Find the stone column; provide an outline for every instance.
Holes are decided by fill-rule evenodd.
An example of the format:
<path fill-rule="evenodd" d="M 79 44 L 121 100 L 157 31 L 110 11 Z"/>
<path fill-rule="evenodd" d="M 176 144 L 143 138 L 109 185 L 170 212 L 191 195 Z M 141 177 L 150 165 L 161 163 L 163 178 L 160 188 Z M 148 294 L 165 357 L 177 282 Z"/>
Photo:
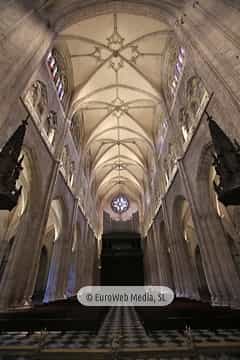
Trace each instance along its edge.
<path fill-rule="evenodd" d="M 44 238 L 44 234 L 52 199 L 53 192 L 57 178 L 60 164 L 60 158 L 63 145 L 64 135 L 56 150 L 56 159 L 53 166 L 49 184 L 47 185 L 45 193 L 41 193 L 40 189 L 36 189 L 36 184 L 32 184 L 35 186 L 35 199 L 30 199 L 31 205 L 21 221 L 20 227 L 16 237 L 9 261 L 6 267 L 4 277 L 0 285 L 0 289 L 3 285 L 2 295 L 0 299 L 0 308 L 6 308 L 9 306 L 27 306 L 31 305 L 31 297 L 33 293 L 37 276 L 41 252 L 42 242 Z M 69 122 L 67 120 L 64 131 L 65 132 Z M 34 174 L 35 178 L 38 174 Z M 26 249 L 25 250 L 26 244 L 28 244 Z"/>
<path fill-rule="evenodd" d="M 162 234 L 160 230 L 160 226 L 158 218 L 155 221 L 155 233 L 156 231 L 158 241 L 157 242 L 157 251 L 159 259 L 159 281 L 161 286 L 168 286 L 171 288 L 173 287 L 172 280 L 170 277 L 171 271 L 170 267 L 171 265 L 168 260 L 169 260 L 168 247 L 166 243 L 165 244 L 166 239 L 164 238 L 164 234 Z"/>
<path fill-rule="evenodd" d="M 57 178 L 60 162 L 58 159 L 56 159 L 52 170 L 52 174 L 48 186 L 43 208 L 41 220 L 38 231 L 35 235 L 38 240 L 35 244 L 36 252 L 33 257 L 34 265 L 31 270 L 26 289 L 24 296 L 27 301 L 30 301 L 31 296 L 34 291 L 35 282 L 37 277 L 38 269 L 39 262 L 42 242 L 44 239 L 45 229 L 48 219 L 52 197 L 52 195 L 55 185 Z"/>
<path fill-rule="evenodd" d="M 28 280 L 34 267 L 34 260 L 38 246 L 38 241 L 39 228 L 42 220 L 45 196 L 41 196 L 41 190 L 39 193 L 40 197 L 38 201 L 36 199 L 30 199 L 26 213 L 22 216 L 21 223 L 16 234 L 15 239 L 8 262 L 6 266 L 0 286 L 1 295 L 0 300 L 0 308 L 5 309 L 12 307 L 27 305 L 27 299 L 25 296 L 27 289 Z"/>
<path fill-rule="evenodd" d="M 44 235 L 49 213 L 54 190 L 59 172 L 60 165 L 61 161 L 60 162 L 62 152 L 64 145 L 64 139 L 69 126 L 70 126 L 70 121 L 66 118 L 65 124 L 54 155 L 55 157 L 54 164 L 51 177 L 50 179 L 50 183 L 48 184 L 47 191 L 44 203 L 42 207 L 43 210 L 41 220 L 38 231 L 35 235 L 38 240 L 35 241 L 33 255 L 33 266 L 31 267 L 27 285 L 25 290 L 24 297 L 24 302 L 31 304 L 31 298 L 34 291 L 35 284 L 37 277 L 40 258 L 41 252 L 42 243 L 44 239 Z"/>
<path fill-rule="evenodd" d="M 199 246 L 202 257 L 203 265 L 209 290 L 211 294 L 212 302 L 215 305 L 229 305 L 235 307 L 240 307 L 240 281 L 235 268 L 233 262 L 220 220 L 218 219 L 207 198 L 205 199 L 206 201 L 205 206 L 201 206 L 201 211 L 197 206 L 195 199 L 196 196 L 193 191 L 182 160 L 178 160 L 179 166 L 179 171 L 186 190 L 187 198 L 192 211 L 192 216 L 199 242 Z"/>
<path fill-rule="evenodd" d="M 77 285 L 76 285 L 79 289 L 84 286 L 87 286 L 87 280 L 86 282 L 87 274 L 87 265 L 88 259 L 87 246 L 88 226 L 87 220 L 85 218 L 84 221 L 84 227 L 82 233 L 82 240 L 78 247 L 78 255 L 77 260 L 78 264 L 77 275 Z"/>
<path fill-rule="evenodd" d="M 49 208 L 48 204 L 51 196 L 57 173 L 58 165 L 58 161 L 53 162 L 47 174 L 47 180 L 44 184 L 38 171 L 40 168 L 39 166 L 33 167 L 29 200 L 26 210 L 21 219 L 9 259 L 0 286 L 1 291 L 0 304 L 0 308 L 5 309 L 9 307 L 16 307 L 30 304 L 31 300 L 31 296 L 34 290 L 34 285 L 38 271 L 38 265 L 40 257 L 42 239 L 43 235 L 42 230 L 46 223 L 48 216 Z M 33 122 L 29 122 L 29 131 L 33 131 L 34 126 Z M 28 134 L 26 140 L 26 145 L 31 147 L 31 141 L 29 144 Z M 33 163 L 35 159 L 33 156 Z"/>
<path fill-rule="evenodd" d="M 94 235 L 93 242 L 93 248 L 94 246 L 93 253 L 93 275 L 92 284 L 95 286 L 100 285 L 100 277 L 99 268 L 98 251 L 98 240 L 97 240 Z"/>
<path fill-rule="evenodd" d="M 85 243 L 85 259 L 84 274 L 84 278 L 85 286 L 87 286 L 89 285 L 89 281 L 91 274 L 90 275 L 91 270 L 92 254 L 90 248 L 91 250 L 90 241 L 91 235 L 91 231 L 88 223 L 87 227 Z"/>
<path fill-rule="evenodd" d="M 151 260 L 151 256 L 149 244 L 149 240 L 147 236 L 145 239 L 144 256 L 144 265 L 145 283 L 146 285 L 150 285 L 153 283 L 152 278 L 152 273 Z"/>
<path fill-rule="evenodd" d="M 73 207 L 72 216 L 69 227 L 69 233 L 68 231 L 69 236 L 67 239 L 65 236 L 65 240 L 62 249 L 61 270 L 61 272 L 59 278 L 59 290 L 62 295 L 63 298 L 66 297 L 68 279 L 69 271 L 71 265 L 72 257 L 72 243 L 74 231 L 74 227 L 76 219 L 79 198 L 75 198 Z"/>
<path fill-rule="evenodd" d="M 152 249 L 151 238 L 150 229 L 149 231 L 146 239 L 147 243 L 147 260 L 149 267 L 149 284 L 152 285 L 154 284 L 154 271 L 152 257 Z"/>
<path fill-rule="evenodd" d="M 51 260 L 47 283 L 46 290 L 44 298 L 44 302 L 49 302 L 57 300 L 61 300 L 63 298 L 62 296 L 58 297 L 58 287 L 57 287 L 59 272 L 61 257 L 61 253 L 62 243 L 64 239 L 62 234 L 60 234 L 59 238 L 55 241 L 54 242 L 54 243 Z"/>
<path fill-rule="evenodd" d="M 178 265 L 178 270 L 181 269 L 181 280 L 182 290 L 181 297 L 199 300 L 200 298 L 198 290 L 197 276 L 189 254 L 187 248 L 187 244 L 179 227 L 180 226 L 175 226 L 177 227 L 173 230 L 173 234 L 175 241 L 174 245 L 176 258 Z M 171 225 L 174 226 L 174 224 Z"/>
<path fill-rule="evenodd" d="M 84 272 L 85 282 L 86 286 L 91 285 L 92 266 L 92 257 L 93 255 L 91 249 L 91 245 L 92 237 L 91 239 L 92 234 L 91 233 L 91 229 L 88 224 L 87 236 L 86 240 L 85 255 L 86 259 L 85 264 L 85 274 Z"/>
<path fill-rule="evenodd" d="M 163 198 L 162 200 L 164 219 L 167 229 L 169 236 L 170 242 L 169 240 L 170 256 L 172 261 L 173 267 L 173 272 L 175 288 L 175 292 L 177 297 L 182 297 L 195 299 L 199 299 L 199 295 L 196 287 L 194 281 L 192 274 L 192 269 L 190 265 L 189 259 L 187 255 L 186 246 L 183 239 L 182 235 L 178 233 L 179 229 L 173 229 L 170 224 L 168 212 L 166 204 L 166 200 Z"/>
<path fill-rule="evenodd" d="M 155 221 L 156 223 L 156 217 L 153 222 L 151 230 L 152 234 L 152 253 L 153 259 L 152 257 L 151 261 L 154 261 L 155 267 L 155 280 L 156 284 L 154 285 L 160 285 L 161 274 L 161 266 L 159 256 L 159 252 L 158 245 L 159 237 L 156 230 L 156 226 Z"/>
<path fill-rule="evenodd" d="M 157 285 L 159 284 L 158 273 L 158 269 L 157 256 L 156 251 L 154 238 L 153 225 L 152 226 L 149 231 L 148 240 L 149 243 L 148 246 L 149 251 L 148 252 L 150 265 L 151 273 L 151 284 L 153 285 Z"/>
<path fill-rule="evenodd" d="M 170 225 L 168 211 L 165 198 L 163 196 L 162 201 L 163 219 L 166 226 L 167 234 L 169 241 L 168 240 L 170 254 L 170 258 L 172 263 L 173 271 L 173 275 L 175 288 L 176 296 L 179 297 L 182 292 L 181 285 L 181 280 L 180 275 L 181 269 L 178 269 L 178 265 L 175 248 L 174 243 L 175 245 L 175 240 L 174 240 Z"/>
<path fill-rule="evenodd" d="M 48 278 L 47 289 L 46 288 L 45 300 L 50 301 L 61 300 L 65 298 L 65 286 L 66 284 L 65 279 L 67 275 L 67 271 L 68 259 L 69 248 L 71 248 L 71 239 L 67 239 L 69 231 L 71 237 L 71 223 L 73 211 L 73 207 L 71 213 L 67 220 L 63 219 L 62 231 L 60 232 L 59 236 L 54 243 L 54 245 Z"/>
<path fill-rule="evenodd" d="M 85 249 L 85 239 L 86 225 L 86 221 L 81 212 L 81 224 L 80 233 L 81 231 L 80 237 L 77 241 L 77 247 L 76 252 L 77 250 L 76 265 L 76 291 L 78 291 L 82 286 L 82 279 L 83 265 Z"/>
<path fill-rule="evenodd" d="M 91 230 L 91 244 L 90 253 L 92 254 L 91 265 L 90 269 L 91 277 L 90 279 L 91 285 L 95 285 L 94 282 L 96 267 L 95 269 L 96 263 L 96 259 L 97 255 L 96 248 L 96 241 L 97 241 L 94 234 L 93 230 Z"/>

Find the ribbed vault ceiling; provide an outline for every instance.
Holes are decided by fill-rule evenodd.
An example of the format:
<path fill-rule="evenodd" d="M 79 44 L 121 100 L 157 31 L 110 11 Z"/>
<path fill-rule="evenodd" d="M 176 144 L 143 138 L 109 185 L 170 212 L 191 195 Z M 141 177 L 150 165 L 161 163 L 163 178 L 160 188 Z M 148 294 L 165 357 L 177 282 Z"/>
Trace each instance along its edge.
<path fill-rule="evenodd" d="M 101 201 L 115 195 L 119 192 L 123 192 L 140 203 L 144 190 L 144 181 L 149 170 L 149 159 L 155 159 L 155 149 L 153 133 L 156 126 L 156 108 L 163 104 L 161 93 L 162 85 L 162 67 L 171 32 L 167 25 L 151 18 L 121 13 L 112 13 L 85 20 L 71 26 L 61 33 L 61 38 L 65 40 L 68 46 L 72 62 L 75 93 L 72 103 L 72 113 L 81 112 L 84 118 L 85 134 L 85 149 L 91 156 L 91 175 L 98 197 Z"/>

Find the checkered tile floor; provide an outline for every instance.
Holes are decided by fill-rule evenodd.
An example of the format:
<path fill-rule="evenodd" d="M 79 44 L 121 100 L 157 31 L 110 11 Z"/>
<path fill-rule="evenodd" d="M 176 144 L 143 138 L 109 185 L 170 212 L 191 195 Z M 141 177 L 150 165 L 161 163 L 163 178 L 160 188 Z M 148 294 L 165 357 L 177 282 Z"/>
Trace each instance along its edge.
<path fill-rule="evenodd" d="M 127 348 L 132 347 L 143 347 L 152 346 L 152 339 L 148 336 L 135 311 L 134 308 L 121 307 L 111 308 L 107 315 L 96 337 L 90 345 L 91 346 L 99 348 L 108 348 L 120 345 Z"/>
<path fill-rule="evenodd" d="M 160 330 L 147 333 L 138 316 L 134 308 L 118 307 L 111 308 L 97 334 L 89 331 L 50 331 L 45 333 L 37 332 L 32 333 L 24 332 L 8 332 L 0 333 L 0 346 L 39 346 L 40 344 L 47 349 L 61 348 L 96 349 L 137 348 L 170 347 L 168 346 L 180 347 L 186 345 L 186 337 L 183 331 L 175 330 Z M 208 342 L 212 343 L 227 342 L 240 342 L 240 330 L 236 329 L 219 329 L 215 330 L 199 329 L 197 330 L 192 330 L 192 336 L 195 343 L 199 343 Z"/>

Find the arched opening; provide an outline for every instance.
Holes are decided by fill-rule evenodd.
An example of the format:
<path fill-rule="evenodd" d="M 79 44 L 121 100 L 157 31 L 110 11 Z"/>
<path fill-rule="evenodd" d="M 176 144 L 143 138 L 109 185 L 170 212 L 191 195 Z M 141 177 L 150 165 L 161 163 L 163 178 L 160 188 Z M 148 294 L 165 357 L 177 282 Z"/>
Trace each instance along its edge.
<path fill-rule="evenodd" d="M 61 234 L 62 228 L 62 221 L 63 217 L 62 210 L 62 206 L 60 200 L 53 200 L 51 204 L 47 223 L 43 240 L 43 244 L 39 261 L 38 274 L 36 280 L 34 292 L 33 297 L 33 301 L 42 302 L 46 302 L 54 296 L 56 283 L 57 279 L 57 269 L 59 265 L 58 257 L 59 253 L 58 240 Z"/>
<path fill-rule="evenodd" d="M 189 274 L 184 274 L 184 277 L 189 277 L 186 284 L 190 283 L 192 287 L 192 290 L 196 296 L 201 298 L 201 300 L 205 301 L 209 299 L 206 295 L 208 286 L 206 281 L 204 267 L 200 251 L 200 247 L 198 241 L 198 235 L 196 231 L 194 223 L 190 206 L 186 199 L 182 197 L 178 199 L 176 218 L 177 225 L 175 231 L 180 233 L 177 236 L 178 242 L 182 243 L 181 244 L 181 255 L 178 255 L 182 257 L 179 261 L 182 265 L 185 270 L 185 272 L 189 272 Z M 203 288 L 205 292 L 204 297 L 200 296 L 203 295 Z"/>
<path fill-rule="evenodd" d="M 184 199 L 182 206 L 182 218 L 181 216 L 183 234 L 187 247 L 188 252 L 191 262 L 193 266 L 196 271 L 197 279 L 197 286 L 198 290 L 201 300 L 208 301 L 210 300 L 210 294 L 208 288 L 207 281 L 205 275 L 200 248 L 198 243 L 198 239 L 195 227 L 192 216 L 191 209 L 187 201 Z"/>

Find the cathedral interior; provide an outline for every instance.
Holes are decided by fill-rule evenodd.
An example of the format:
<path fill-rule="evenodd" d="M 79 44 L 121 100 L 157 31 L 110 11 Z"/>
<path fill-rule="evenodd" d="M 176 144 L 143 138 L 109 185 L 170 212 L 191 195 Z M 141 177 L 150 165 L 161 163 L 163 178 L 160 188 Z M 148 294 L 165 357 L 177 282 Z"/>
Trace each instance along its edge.
<path fill-rule="evenodd" d="M 240 0 L 0 0 L 0 285 L 0 360 L 18 359 L 161 360 L 171 359 L 232 360 L 240 358 L 240 71 Z M 166 306 L 84 306 L 77 299 L 78 290 L 86 286 L 149 286 L 168 286 L 174 293 L 174 301 Z"/>

